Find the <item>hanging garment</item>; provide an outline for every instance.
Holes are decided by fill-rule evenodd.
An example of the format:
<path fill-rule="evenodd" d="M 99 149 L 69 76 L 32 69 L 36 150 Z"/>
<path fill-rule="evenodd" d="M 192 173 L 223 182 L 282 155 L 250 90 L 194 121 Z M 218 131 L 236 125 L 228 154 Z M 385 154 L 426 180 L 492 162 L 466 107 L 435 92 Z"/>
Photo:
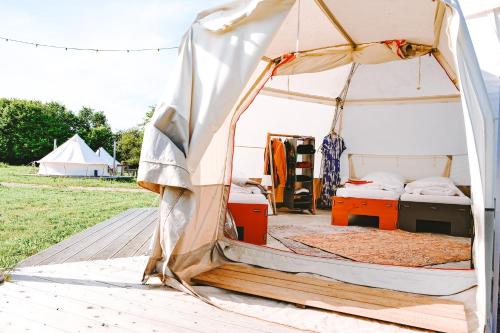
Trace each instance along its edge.
<path fill-rule="evenodd" d="M 346 148 L 343 138 L 331 133 L 324 138 L 320 149 L 323 155 L 322 162 L 322 188 L 320 200 L 321 206 L 325 207 L 332 207 L 331 198 L 335 193 L 337 188 L 340 183 L 340 158 L 342 153 Z"/>
<path fill-rule="evenodd" d="M 295 147 L 291 141 L 287 139 L 284 143 L 286 156 L 287 164 L 287 182 L 285 187 L 289 187 L 289 188 L 293 187 L 294 183 L 295 175 L 295 168 L 296 158 Z"/>
<path fill-rule="evenodd" d="M 281 141 L 277 139 L 272 139 L 271 141 L 273 172 L 273 182 L 275 189 L 275 199 L 277 203 L 283 202 L 284 196 L 284 190 L 286 182 L 287 176 L 287 171 L 285 147 Z M 264 159 L 265 161 L 264 170 L 264 174 L 270 174 L 270 161 L 268 147 L 266 146 Z"/>

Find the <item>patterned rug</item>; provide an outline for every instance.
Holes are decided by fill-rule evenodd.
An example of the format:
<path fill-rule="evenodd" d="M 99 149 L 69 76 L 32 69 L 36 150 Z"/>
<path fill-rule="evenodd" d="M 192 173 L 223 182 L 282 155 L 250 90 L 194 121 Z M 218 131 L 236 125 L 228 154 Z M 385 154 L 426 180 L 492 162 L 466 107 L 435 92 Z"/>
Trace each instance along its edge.
<path fill-rule="evenodd" d="M 268 234 L 277 240 L 293 252 L 304 255 L 315 256 L 326 258 L 345 259 L 333 253 L 327 252 L 315 247 L 309 246 L 298 241 L 291 239 L 289 239 L 297 236 L 302 236 L 316 234 L 321 234 L 325 235 L 341 233 L 360 232 L 371 230 L 366 228 L 353 226 L 349 227 L 328 225 L 322 226 L 312 226 L 290 225 L 285 225 L 281 226 L 268 226 Z"/>
<path fill-rule="evenodd" d="M 289 239 L 345 258 L 360 262 L 411 267 L 419 267 L 445 263 L 471 260 L 471 239 L 445 235 L 425 233 L 414 233 L 398 230 L 389 231 L 385 230 L 372 229 L 366 232 L 310 234 L 306 235 L 289 237 Z"/>

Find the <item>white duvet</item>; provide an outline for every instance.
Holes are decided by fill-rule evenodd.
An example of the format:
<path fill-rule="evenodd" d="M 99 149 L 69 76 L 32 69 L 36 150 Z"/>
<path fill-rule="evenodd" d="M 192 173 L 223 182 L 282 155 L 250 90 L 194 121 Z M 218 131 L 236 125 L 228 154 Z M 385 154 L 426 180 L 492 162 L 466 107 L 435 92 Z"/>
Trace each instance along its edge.
<path fill-rule="evenodd" d="M 230 193 L 234 193 L 253 194 L 261 194 L 261 190 L 256 186 L 249 185 L 245 186 L 237 185 L 239 184 L 232 183 L 231 186 Z"/>
<path fill-rule="evenodd" d="M 405 190 L 406 193 L 423 195 L 444 196 L 465 196 L 455 185 L 451 179 L 444 177 L 429 177 L 412 182 L 406 185 Z"/>
<path fill-rule="evenodd" d="M 404 190 L 404 178 L 401 176 L 396 174 L 385 172 L 373 172 L 363 177 L 362 180 L 371 181 L 371 183 L 363 184 L 354 184 L 346 183 L 345 188 L 351 189 L 374 190 L 383 190 L 390 191 L 401 194 Z"/>

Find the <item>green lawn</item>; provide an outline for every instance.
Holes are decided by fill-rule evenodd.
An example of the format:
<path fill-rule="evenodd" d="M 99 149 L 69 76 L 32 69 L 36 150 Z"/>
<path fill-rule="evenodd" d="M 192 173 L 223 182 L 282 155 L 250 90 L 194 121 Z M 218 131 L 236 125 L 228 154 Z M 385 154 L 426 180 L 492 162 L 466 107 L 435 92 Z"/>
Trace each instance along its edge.
<path fill-rule="evenodd" d="M 124 180 L 113 180 L 84 178 L 62 177 L 37 176 L 38 168 L 27 166 L 13 166 L 2 163 L 0 163 L 0 182 L 7 182 L 29 184 L 49 185 L 59 187 L 75 186 L 94 187 L 105 187 L 128 188 L 139 188 L 134 179 Z"/>
<path fill-rule="evenodd" d="M 96 180 L 60 178 L 44 178 L 33 176 L 21 176 L 14 171 L 29 171 L 26 167 L 5 167 L 0 169 L 0 181 L 56 185 L 61 189 L 17 188 L 0 187 L 0 269 L 11 268 L 19 261 L 65 239 L 69 236 L 96 224 L 129 208 L 138 207 L 152 207 L 158 204 L 157 195 L 152 193 L 75 190 L 64 189 L 64 186 L 113 186 L 122 187 L 123 183 L 103 182 Z M 134 183 L 130 183 L 126 186 L 135 187 Z"/>

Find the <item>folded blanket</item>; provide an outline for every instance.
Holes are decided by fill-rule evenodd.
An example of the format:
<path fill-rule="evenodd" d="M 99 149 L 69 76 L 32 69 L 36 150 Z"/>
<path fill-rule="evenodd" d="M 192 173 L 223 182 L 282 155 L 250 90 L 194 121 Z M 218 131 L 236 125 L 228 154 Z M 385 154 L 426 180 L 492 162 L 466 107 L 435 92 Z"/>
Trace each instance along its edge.
<path fill-rule="evenodd" d="M 347 188 L 370 189 L 377 190 L 383 190 L 392 191 L 398 193 L 403 193 L 404 183 L 404 179 L 400 176 L 395 174 L 384 172 L 375 172 L 368 174 L 361 179 L 367 183 L 362 184 L 358 184 L 346 183 L 345 186 Z"/>
<path fill-rule="evenodd" d="M 233 183 L 231 186 L 231 190 L 230 188 L 231 193 L 237 193 L 256 194 L 261 194 L 261 190 L 259 187 L 251 185 L 249 186 L 241 186 Z"/>
<path fill-rule="evenodd" d="M 414 194 L 427 195 L 450 196 L 465 196 L 455 185 L 451 179 L 444 177 L 429 177 L 412 182 L 406 185 L 405 190 L 406 193 Z"/>

